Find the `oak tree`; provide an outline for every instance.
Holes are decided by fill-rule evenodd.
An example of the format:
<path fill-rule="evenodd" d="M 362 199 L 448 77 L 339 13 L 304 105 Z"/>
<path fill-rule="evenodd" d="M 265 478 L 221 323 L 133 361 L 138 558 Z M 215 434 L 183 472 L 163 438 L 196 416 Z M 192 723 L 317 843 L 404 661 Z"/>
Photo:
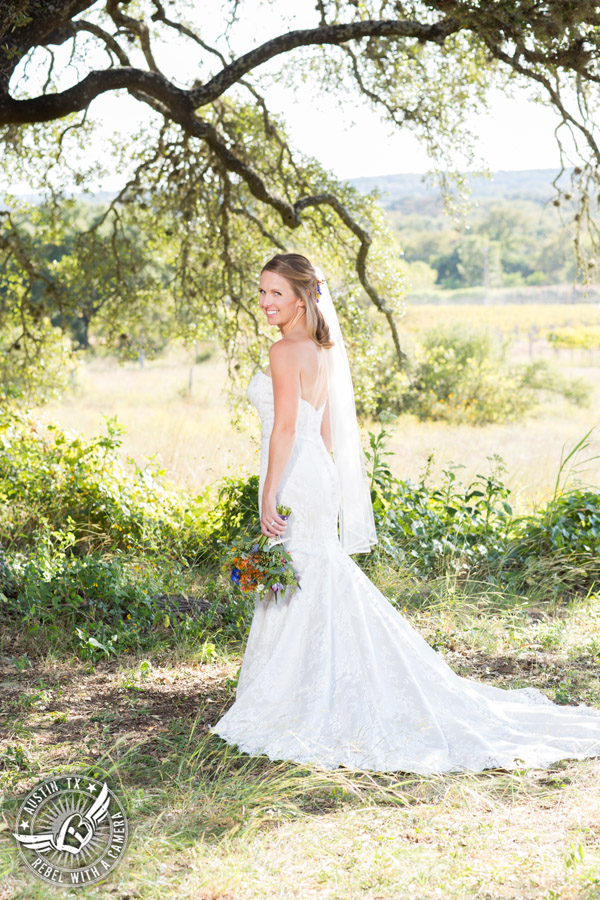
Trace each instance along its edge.
<path fill-rule="evenodd" d="M 267 88 L 276 81 L 292 88 L 299 78 L 309 82 L 315 94 L 352 95 L 370 105 L 394 128 L 410 128 L 422 139 L 446 195 L 458 148 L 469 158 L 475 149 L 466 124 L 471 113 L 483 107 L 491 85 L 528 85 L 557 112 L 557 136 L 565 169 L 574 162 L 572 185 L 556 179 L 556 201 L 597 241 L 594 218 L 600 159 L 596 119 L 598 102 L 600 11 L 588 0 L 377 0 L 317 0 L 314 9 L 302 9 L 302 28 L 273 1 L 259 7 L 268 36 L 257 41 L 246 38 L 257 9 L 244 0 L 220 4 L 220 28 L 211 28 L 197 4 L 162 0 L 10 0 L 0 6 L 0 126 L 5 162 L 18 175 L 39 173 L 47 193 L 49 231 L 69 172 L 85 185 L 86 173 L 78 170 L 73 146 L 103 141 L 94 122 L 94 101 L 103 95 L 130 96 L 148 111 L 141 133 L 114 150 L 114 165 L 128 167 L 129 175 L 119 192 L 75 238 L 71 272 L 49 265 L 47 253 L 11 208 L 3 210 L 0 238 L 3 271 L 19 288 L 5 293 L 1 314 L 12 330 L 6 352 L 39 340 L 47 309 L 60 310 L 62 321 L 78 312 L 76 281 L 89 260 L 112 260 L 105 300 L 96 311 L 110 340 L 115 342 L 163 296 L 169 295 L 181 336 L 217 338 L 233 367 L 257 364 L 267 340 L 256 302 L 256 276 L 262 262 L 276 250 L 298 249 L 319 260 L 339 292 L 340 312 L 362 372 L 371 374 L 382 359 L 382 324 L 388 331 L 397 367 L 405 360 L 397 325 L 403 310 L 403 283 L 396 264 L 398 252 L 375 195 L 364 196 L 291 145 L 283 117 L 271 112 Z M 141 234 L 148 236 L 146 257 L 130 250 Z M 359 398 L 368 396 L 367 377 L 358 384 Z M 593 267 L 579 243 L 581 264 Z"/>

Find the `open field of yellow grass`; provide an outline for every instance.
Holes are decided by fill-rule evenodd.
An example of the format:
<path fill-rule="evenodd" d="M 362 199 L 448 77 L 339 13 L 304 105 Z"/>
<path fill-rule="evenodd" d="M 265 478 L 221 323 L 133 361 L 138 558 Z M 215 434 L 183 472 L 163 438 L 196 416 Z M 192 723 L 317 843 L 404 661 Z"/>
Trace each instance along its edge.
<path fill-rule="evenodd" d="M 499 329 L 504 333 L 511 333 L 517 329 L 522 333 L 535 326 L 542 332 L 555 328 L 574 325 L 600 325 L 600 303 L 565 303 L 489 304 L 453 304 L 441 305 L 409 303 L 401 324 L 402 330 L 419 331 L 433 323 L 445 323 L 457 320 L 469 321 L 473 324 Z"/>
<path fill-rule="evenodd" d="M 141 365 L 137 362 L 119 363 L 109 359 L 92 359 L 82 367 L 74 394 L 40 409 L 40 413 L 89 436 L 104 430 L 103 416 L 115 416 L 126 428 L 121 451 L 141 464 L 146 456 L 157 455 L 167 475 L 176 485 L 196 492 L 223 475 L 259 471 L 259 422 L 254 408 L 249 404 L 243 429 L 232 428 L 223 392 L 227 379 L 226 366 L 215 349 L 211 358 L 194 366 L 192 393 L 187 397 L 191 353 L 174 348 L 165 358 Z M 456 475 L 466 484 L 478 473 L 487 474 L 490 464 L 487 457 L 497 452 L 508 468 L 503 478 L 513 492 L 511 499 L 514 509 L 521 511 L 551 495 L 563 451 L 565 455 L 591 427 L 594 441 L 581 458 L 600 454 L 600 362 L 591 351 L 554 350 L 541 338 L 533 344 L 534 358 L 544 356 L 558 361 L 565 374 L 584 377 L 595 386 L 591 408 L 578 408 L 561 399 L 547 402 L 540 412 L 520 423 L 452 426 L 438 422 L 419 422 L 412 414 L 398 418 L 388 447 L 395 455 L 388 460 L 397 477 L 417 479 L 430 453 L 435 454 L 430 476 L 435 484 L 442 480 L 442 470 L 452 463 L 465 465 Z M 520 321 L 524 328 L 537 311 L 540 327 L 546 319 L 558 325 L 567 319 L 576 324 L 599 315 L 590 304 L 551 306 L 546 304 L 539 307 L 436 307 L 436 320 L 489 321 L 506 332 Z M 600 464 L 596 459 L 570 477 L 600 488 Z M 430 311 L 414 307 L 402 322 L 402 335 L 410 342 L 416 328 L 415 319 Z M 513 359 L 524 362 L 530 358 L 529 341 L 521 333 L 512 346 Z M 363 426 L 364 445 L 368 444 L 367 430 L 378 430 L 378 422 Z"/>

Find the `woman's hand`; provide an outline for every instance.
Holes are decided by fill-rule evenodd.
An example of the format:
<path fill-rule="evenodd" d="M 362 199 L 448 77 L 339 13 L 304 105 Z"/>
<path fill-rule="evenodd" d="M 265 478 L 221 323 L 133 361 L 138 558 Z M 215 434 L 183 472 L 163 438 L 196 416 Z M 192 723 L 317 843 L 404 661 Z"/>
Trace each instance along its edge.
<path fill-rule="evenodd" d="M 270 537 L 281 537 L 285 531 L 287 524 L 280 514 L 276 511 L 277 502 L 276 497 L 263 494 L 262 501 L 261 529 L 262 533 Z"/>

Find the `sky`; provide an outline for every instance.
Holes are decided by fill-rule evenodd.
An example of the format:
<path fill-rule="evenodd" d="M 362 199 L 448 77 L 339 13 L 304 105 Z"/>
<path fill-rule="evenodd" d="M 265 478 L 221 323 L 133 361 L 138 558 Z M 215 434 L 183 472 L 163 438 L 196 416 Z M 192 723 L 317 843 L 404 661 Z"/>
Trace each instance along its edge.
<path fill-rule="evenodd" d="M 289 127 L 294 144 L 304 151 L 310 152 L 340 178 L 406 173 L 424 173 L 432 166 L 422 145 L 411 133 L 396 131 L 391 137 L 389 128 L 375 113 L 366 108 L 354 110 L 354 123 L 349 123 L 342 108 L 324 99 L 316 106 L 300 99 L 292 105 L 276 96 L 271 100 L 275 109 L 279 105 L 286 110 Z M 478 137 L 478 150 L 491 171 L 559 167 L 559 156 L 553 132 L 558 119 L 552 111 L 523 97 L 517 100 L 508 98 L 498 91 L 491 95 L 490 112 L 469 119 L 470 128 Z M 319 136 L 318 142 L 311 138 L 311 132 L 316 125 Z"/>
<path fill-rule="evenodd" d="M 339 178 L 427 172 L 432 166 L 421 143 L 407 131 L 390 133 L 390 126 L 381 122 L 380 117 L 362 102 L 353 107 L 348 103 L 343 106 L 324 92 L 315 93 L 313 85 L 295 84 L 293 93 L 277 87 L 266 94 L 271 109 L 285 113 L 292 142 L 299 149 L 314 156 Z M 490 112 L 471 119 L 468 126 L 478 137 L 478 148 L 484 163 L 493 171 L 501 169 L 558 168 L 559 158 L 554 132 L 558 119 L 553 111 L 534 102 L 523 92 L 518 99 L 511 99 L 498 90 L 490 95 Z M 243 8 L 247 11 L 238 31 L 232 30 L 232 41 L 237 51 L 241 53 L 287 29 L 306 28 L 315 26 L 315 4 L 290 0 L 277 0 L 277 10 L 287 25 L 283 28 L 274 21 L 269 0 L 246 0 Z M 206 17 L 203 12 L 203 26 L 214 40 L 223 28 L 220 17 Z M 203 9 L 212 10 L 209 2 Z M 258 74 L 268 67 L 258 68 Z"/>
<path fill-rule="evenodd" d="M 292 92 L 276 85 L 265 94 L 272 111 L 285 113 L 291 143 L 300 150 L 315 157 L 328 169 L 341 179 L 404 173 L 426 173 L 432 166 L 421 143 L 407 131 L 390 132 L 390 126 L 382 122 L 377 114 L 361 103 L 342 105 L 324 92 L 315 92 L 313 87 L 298 85 Z M 490 95 L 490 110 L 470 119 L 469 126 L 478 137 L 477 146 L 481 163 L 492 171 L 539 168 L 556 168 L 560 165 L 554 131 L 558 121 L 554 111 L 532 101 L 525 93 L 510 98 L 497 91 Z M 291 0 L 281 0 L 282 7 L 289 6 L 287 28 L 283 27 L 261 12 L 261 0 L 248 0 L 248 4 L 258 4 L 254 15 L 245 20 L 243 29 L 236 41 L 236 53 L 244 52 L 280 31 L 315 24 L 313 4 L 288 6 Z M 122 92 L 97 98 L 91 106 L 91 112 L 110 132 L 114 128 L 124 135 L 134 130 L 148 109 Z M 172 41 L 155 47 L 166 70 L 182 84 L 189 84 L 197 67 L 196 49 L 188 44 L 178 46 Z M 208 4 L 205 8 L 213 12 L 213 20 L 203 15 L 202 34 L 212 38 L 222 29 L 222 21 L 217 11 L 221 6 Z M 95 189 L 116 190 L 123 184 L 123 178 L 114 175 L 95 185 Z M 97 145 L 90 149 L 90 161 L 98 150 Z M 249 29 L 245 27 L 248 21 L 254 25 Z"/>
<path fill-rule="evenodd" d="M 282 90 L 273 90 L 266 94 L 271 111 L 285 113 L 292 145 L 304 152 L 314 156 L 328 169 L 341 179 L 404 173 L 425 173 L 432 167 L 422 144 L 408 132 L 397 131 L 390 136 L 390 127 L 367 107 L 355 107 L 350 120 L 348 112 L 325 96 L 317 100 L 298 91 L 294 97 Z M 526 95 L 509 98 L 497 91 L 491 95 L 490 111 L 469 119 L 470 128 L 478 137 L 477 146 L 483 162 L 491 171 L 559 168 L 559 158 L 554 132 L 558 119 L 553 111 L 529 99 Z M 124 131 L 132 129 L 143 113 L 136 101 L 124 96 L 117 100 L 113 97 L 99 98 L 95 103 L 95 115 Z M 116 177 L 103 185 L 107 190 L 119 185 Z"/>

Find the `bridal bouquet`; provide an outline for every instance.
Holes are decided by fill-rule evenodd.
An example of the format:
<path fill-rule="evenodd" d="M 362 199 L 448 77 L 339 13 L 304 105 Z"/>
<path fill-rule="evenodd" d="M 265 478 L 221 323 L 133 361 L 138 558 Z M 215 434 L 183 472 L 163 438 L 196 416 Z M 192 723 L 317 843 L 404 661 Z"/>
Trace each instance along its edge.
<path fill-rule="evenodd" d="M 230 572 L 230 581 L 244 593 L 257 591 L 262 599 L 270 590 L 277 600 L 279 592 L 290 586 L 299 587 L 297 575 L 293 567 L 291 556 L 284 548 L 280 538 L 274 539 L 262 534 L 258 540 L 254 537 L 244 539 L 233 547 L 223 566 L 224 571 Z M 277 512 L 286 520 L 291 513 L 291 508 L 277 505 Z"/>

